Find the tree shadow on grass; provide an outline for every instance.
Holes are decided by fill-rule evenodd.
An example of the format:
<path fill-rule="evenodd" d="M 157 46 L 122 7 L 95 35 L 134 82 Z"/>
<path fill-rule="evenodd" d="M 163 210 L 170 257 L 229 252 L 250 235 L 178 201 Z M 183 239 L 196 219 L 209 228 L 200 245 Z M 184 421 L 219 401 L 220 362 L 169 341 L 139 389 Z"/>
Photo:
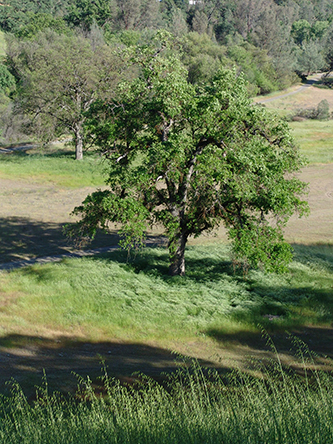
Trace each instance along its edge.
<path fill-rule="evenodd" d="M 9 387 L 5 384 L 11 379 L 15 380 L 30 397 L 35 391 L 35 387 L 41 385 L 45 371 L 50 392 L 59 391 L 63 393 L 76 393 L 78 382 L 77 375 L 84 378 L 88 377 L 97 384 L 105 369 L 109 376 L 131 384 L 135 379 L 135 373 L 141 373 L 159 380 L 164 379 L 166 375 L 174 372 L 178 369 L 190 365 L 193 360 L 187 356 L 180 356 L 167 349 L 143 344 L 115 342 L 111 341 L 99 342 L 91 342 L 81 341 L 74 338 L 60 337 L 53 339 L 13 334 L 0 338 L 0 393 L 9 393 Z M 203 367 L 217 366 L 206 360 L 197 360 L 198 364 Z M 219 364 L 218 369 L 222 374 L 230 370 Z"/>
<path fill-rule="evenodd" d="M 12 217 L 8 218 L 0 218 L 0 263 L 4 263 L 21 260 L 30 259 L 51 255 L 59 255 L 71 252 L 76 247 L 65 237 L 63 224 L 41 222 L 21 217 Z M 116 231 L 108 235 L 98 232 L 93 242 L 82 246 L 91 249 L 98 248 L 107 246 L 118 245 L 119 239 Z"/>
<path fill-rule="evenodd" d="M 115 261 L 138 274 L 142 273 L 162 280 L 171 287 L 184 286 L 195 284 L 208 285 L 217 283 L 221 288 L 221 294 L 226 291 L 230 307 L 228 314 L 228 318 L 234 325 L 243 326 L 243 331 L 238 331 L 237 326 L 230 335 L 223 327 L 204 330 L 201 332 L 219 341 L 234 336 L 236 341 L 249 339 L 253 336 L 257 342 L 260 335 L 261 328 L 273 334 L 289 332 L 299 332 L 308 325 L 333 325 L 333 279 L 330 272 L 333 268 L 333 248 L 328 246 L 301 246 L 295 246 L 297 263 L 296 270 L 292 269 L 285 275 L 278 276 L 261 273 L 253 273 L 245 274 L 240 270 L 235 272 L 231 261 L 223 259 L 226 255 L 219 257 L 209 254 L 209 250 L 199 258 L 188 253 L 186 261 L 188 271 L 185 278 L 168 276 L 168 256 L 165 250 L 159 249 L 144 251 L 133 257 L 129 260 L 125 252 L 114 252 L 105 256 L 105 260 Z M 314 280 L 311 266 L 304 269 L 298 264 L 310 265 L 324 271 L 323 275 L 319 273 Z"/>
<path fill-rule="evenodd" d="M 227 260 L 217 257 L 213 257 L 208 253 L 203 255 L 199 258 L 186 255 L 186 277 L 169 276 L 169 261 L 168 252 L 166 247 L 166 239 L 162 236 L 150 236 L 147 240 L 148 247 L 155 247 L 150 249 L 133 250 L 129 252 L 122 250 L 105 254 L 105 255 L 96 257 L 97 261 L 103 257 L 104 261 L 117 262 L 138 274 L 143 273 L 152 276 L 157 276 L 170 285 L 176 284 L 177 285 L 182 284 L 186 285 L 187 282 L 192 281 L 199 283 L 204 283 L 221 280 L 221 274 L 233 275 L 233 279 L 245 280 L 245 276 L 241 269 L 235 271 L 231 260 Z"/>
<path fill-rule="evenodd" d="M 332 271 L 333 271 L 333 245 L 329 244 L 318 244 L 310 245 L 296 244 L 292 244 L 294 251 L 294 260 L 295 260 L 303 264 L 307 265 L 311 262 L 315 261 L 319 265 L 324 266 Z"/>
<path fill-rule="evenodd" d="M 287 354 L 292 356 L 299 355 L 300 350 L 306 350 L 306 354 L 312 357 L 314 361 L 324 363 L 327 358 L 333 360 L 333 327 L 309 326 L 300 326 L 297 328 L 292 328 L 288 330 L 276 330 L 272 332 L 267 332 L 266 330 L 258 331 L 249 331 L 245 328 L 237 332 L 228 332 L 222 329 L 216 328 L 211 328 L 206 330 L 206 334 L 225 346 L 229 347 L 234 347 L 238 344 L 254 350 L 263 349 L 275 349 L 272 351 L 282 354 Z M 328 363 L 332 368 L 332 363 Z"/>
<path fill-rule="evenodd" d="M 1 158 L 1 162 L 6 162 L 10 163 L 18 161 L 22 159 L 37 157 L 38 158 L 42 157 L 49 158 L 60 158 L 71 159 L 75 161 L 75 149 L 74 144 L 71 148 L 69 145 L 59 148 L 59 146 L 51 144 L 44 146 L 35 146 L 28 143 L 26 144 L 16 144 L 7 146 L 2 148 L 0 147 L 0 154 L 4 154 Z M 95 157 L 101 157 L 99 152 L 94 149 L 90 150 L 86 150 L 84 153 L 84 158 Z"/>
<path fill-rule="evenodd" d="M 106 261 L 115 261 L 137 273 L 143 273 L 163 279 L 171 286 L 181 283 L 185 286 L 192 282 L 201 284 L 216 280 L 223 290 L 224 282 L 237 279 L 241 286 L 244 298 L 230 304 L 229 318 L 237 323 L 239 328 L 224 328 L 224 317 L 220 324 L 203 329 L 199 333 L 214 339 L 221 348 L 223 354 L 225 349 L 231 349 L 234 356 L 238 356 L 240 361 L 246 356 L 265 357 L 270 347 L 267 343 L 267 338 L 262 336 L 261 327 L 268 331 L 278 351 L 288 356 L 292 356 L 289 334 L 295 335 L 307 344 L 311 350 L 319 354 L 318 363 L 325 366 L 325 355 L 333 360 L 333 301 L 332 289 L 315 288 L 310 281 L 296 287 L 279 284 L 277 280 L 272 284 L 269 279 L 261 281 L 240 273 L 234 275 L 231 262 L 224 259 L 225 254 L 218 257 L 209 255 L 209 250 L 199 258 L 197 253 L 188 255 L 187 260 L 188 274 L 185 279 L 177 277 L 172 278 L 167 275 L 168 265 L 168 255 L 165 249 L 150 249 L 128 258 L 127 252 L 119 251 L 99 256 L 95 259 Z M 111 375 L 126 377 L 137 371 L 156 377 L 163 371 L 174 371 L 177 367 L 174 354 L 162 348 L 139 344 L 128 344 L 112 342 L 94 343 L 83 343 L 74 339 L 59 338 L 55 340 L 16 335 L 11 335 L 0 339 L 0 384 L 12 376 L 24 387 L 32 387 L 41 381 L 42 369 L 46 370 L 50 388 L 68 392 L 76 389 L 76 380 L 71 371 L 83 376 L 89 375 L 93 379 L 101 375 L 101 360 L 105 361 Z M 302 265 L 312 261 L 329 270 L 332 263 L 331 257 L 332 249 L 321 246 L 298 246 L 297 259 Z M 213 366 L 222 372 L 230 368 L 221 362 L 213 359 L 209 361 L 199 361 L 203 366 Z M 317 317 L 318 325 L 309 326 L 309 314 L 312 310 Z M 303 280 L 301 269 L 298 276 Z M 326 326 L 319 325 L 319 322 L 325 322 Z M 47 279 L 47 275 L 42 275 L 42 279 Z"/>
<path fill-rule="evenodd" d="M 29 400 L 34 400 L 36 388 L 43 384 L 44 375 L 46 376 L 49 393 L 57 392 L 76 394 L 81 378 L 92 380 L 94 389 L 99 391 L 103 384 L 101 380 L 106 371 L 109 377 L 118 379 L 123 384 L 134 385 L 141 375 L 145 375 L 163 384 L 171 373 L 175 373 L 179 369 L 190 368 L 194 365 L 199 365 L 208 376 L 210 373 L 209 369 L 215 369 L 226 382 L 230 381 L 228 375 L 236 369 L 250 372 L 277 364 L 279 358 L 287 372 L 292 369 L 301 375 L 305 374 L 305 367 L 313 371 L 315 365 L 323 371 L 332 371 L 332 353 L 333 329 L 307 328 L 297 334 L 294 340 L 284 334 L 271 335 L 268 341 L 261 333 L 245 336 L 235 334 L 220 336 L 219 340 L 224 342 L 218 360 L 215 355 L 207 359 L 194 359 L 190 356 L 180 355 L 165 348 L 139 343 L 127 343 L 112 341 L 94 342 L 59 336 L 53 339 L 15 334 L 8 335 L 0 339 L 0 394 L 9 394 L 11 389 L 10 381 L 17 382 Z M 229 349 L 233 351 L 225 357 L 224 352 Z M 302 343 L 309 344 L 309 349 Z M 315 356 L 311 351 L 316 350 Z"/>

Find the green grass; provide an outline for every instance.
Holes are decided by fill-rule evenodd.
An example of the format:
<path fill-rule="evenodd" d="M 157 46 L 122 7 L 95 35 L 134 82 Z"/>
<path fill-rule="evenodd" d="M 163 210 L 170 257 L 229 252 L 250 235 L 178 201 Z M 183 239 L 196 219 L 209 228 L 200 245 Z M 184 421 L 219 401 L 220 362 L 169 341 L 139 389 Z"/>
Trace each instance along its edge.
<path fill-rule="evenodd" d="M 324 121 L 310 120 L 288 122 L 291 128 L 296 142 L 300 148 L 301 152 L 307 157 L 310 164 L 333 163 L 333 152 L 332 148 L 333 134 L 333 120 Z M 333 94 L 332 90 L 328 90 L 325 95 L 320 89 L 314 88 L 308 88 L 299 93 L 272 101 L 264 104 L 267 109 L 280 116 L 289 118 L 294 115 L 296 110 L 301 109 L 317 108 L 320 101 L 325 98 L 329 103 L 332 112 Z M 286 93 L 280 91 L 277 96 Z M 271 96 L 261 97 L 264 99 Z"/>
<path fill-rule="evenodd" d="M 141 383 L 133 387 L 124 386 L 106 376 L 104 380 L 104 396 L 96 396 L 90 380 L 81 380 L 82 391 L 77 394 L 79 401 L 72 398 L 68 399 L 47 393 L 47 384 L 40 389 L 35 403 L 30 405 L 22 392 L 14 385 L 11 398 L 3 398 L 0 407 L 0 439 L 3 444 L 53 444 L 57 443 L 98 444 L 108 443 L 147 444 L 213 444 L 222 443 L 243 444 L 248 443 L 283 444 L 287 443 L 310 444 L 327 444 L 333 441 L 333 377 L 317 373 L 311 378 L 301 381 L 291 374 L 284 373 L 278 365 L 272 368 L 260 368 L 262 377 L 251 377 L 240 372 L 235 372 L 222 379 L 215 373 L 207 374 L 195 364 L 192 368 L 174 374 L 167 383 L 161 385 L 141 376 Z"/>
<path fill-rule="evenodd" d="M 39 183 L 46 184 L 51 183 L 61 187 L 77 188 L 87 186 L 99 186 L 105 183 L 104 168 L 103 162 L 97 154 L 93 153 L 87 153 L 84 157 L 83 161 L 75 161 L 73 152 L 61 150 L 52 151 L 39 149 L 38 151 L 27 151 L 26 153 L 16 152 L 0 156 L 0 175 L 2 178 L 19 179 L 23 179 Z"/>
<path fill-rule="evenodd" d="M 296 141 L 300 148 L 302 154 L 306 156 L 310 164 L 327 163 L 333 163 L 333 151 L 332 147 L 333 137 L 333 120 L 326 121 L 308 120 L 299 122 L 290 122 L 289 124 Z"/>
<path fill-rule="evenodd" d="M 37 327 L 71 333 L 74 337 L 78 332 L 93 341 L 104 340 L 109 338 L 142 342 L 151 340 L 170 343 L 175 340 L 188 340 L 207 336 L 218 339 L 224 335 L 241 331 L 260 332 L 259 324 L 270 331 L 291 329 L 306 325 L 329 326 L 333 321 L 333 247 L 297 247 L 295 261 L 291 264 L 289 272 L 284 275 L 266 274 L 257 270 L 251 270 L 245 277 L 241 270 L 234 273 L 227 246 L 190 247 L 187 251 L 187 277 L 169 277 L 167 273 L 168 261 L 166 251 L 161 249 L 147 250 L 127 263 L 126 253 L 117 252 L 98 258 L 67 259 L 60 263 L 29 267 L 0 275 L 1 299 L 7 303 L 1 307 L 0 316 L 3 336 L 15 331 L 31 335 Z"/>
<path fill-rule="evenodd" d="M 302 154 L 306 157 L 309 164 L 318 164 L 333 163 L 333 152 L 332 148 L 333 138 L 333 120 L 322 121 L 311 119 L 300 121 L 296 121 L 288 122 L 289 127 L 291 128 L 293 137 Z M 282 117 L 287 117 L 291 115 L 293 110 L 288 108 L 283 109 L 281 108 L 274 108 L 274 101 L 269 110 L 270 110 Z"/>

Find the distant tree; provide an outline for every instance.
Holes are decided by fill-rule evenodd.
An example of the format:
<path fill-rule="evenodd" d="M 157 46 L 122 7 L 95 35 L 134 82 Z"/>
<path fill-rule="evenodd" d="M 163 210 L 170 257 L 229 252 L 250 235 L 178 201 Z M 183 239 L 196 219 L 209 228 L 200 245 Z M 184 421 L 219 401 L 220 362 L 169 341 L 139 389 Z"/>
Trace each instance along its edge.
<path fill-rule="evenodd" d="M 111 80 L 115 62 L 109 48 L 104 45 L 93 49 L 88 39 L 76 36 L 59 35 L 49 32 L 37 34 L 36 40 L 22 41 L 15 38 L 9 38 L 7 46 L 9 64 L 18 81 L 18 85 L 15 101 L 15 110 L 29 118 L 30 125 L 27 130 L 34 134 L 38 131 L 44 137 L 49 139 L 57 135 L 70 132 L 74 136 L 76 159 L 82 159 L 84 137 L 83 128 L 86 117 L 85 113 L 93 102 L 98 98 L 106 79 Z"/>
<path fill-rule="evenodd" d="M 299 45 L 300 46 L 304 43 L 310 42 L 309 41 L 311 37 L 311 27 L 310 23 L 306 20 L 302 19 L 302 20 L 295 21 L 292 26 L 291 33 L 294 39 L 295 43 Z"/>
<path fill-rule="evenodd" d="M 227 49 L 213 41 L 207 34 L 199 34 L 195 32 L 190 32 L 183 38 L 183 42 L 181 56 L 182 61 L 188 70 L 188 80 L 193 84 L 207 81 L 214 76 L 216 72 L 223 66 L 226 67 L 230 67 L 234 66 L 233 60 L 227 59 L 226 55 Z"/>
<path fill-rule="evenodd" d="M 237 63 L 249 84 L 249 91 L 252 96 L 258 94 L 264 94 L 272 91 L 277 88 L 274 82 L 276 76 L 272 62 L 266 51 L 262 50 L 247 42 L 243 42 L 239 45 L 230 45 L 227 54 L 229 58 Z"/>
<path fill-rule="evenodd" d="M 70 0 L 7 0 L 0 3 L 0 28 L 7 32 L 15 32 L 23 25 L 27 24 L 29 21 L 29 14 L 38 14 L 36 13 L 48 14 L 59 17 L 62 16 Z"/>
<path fill-rule="evenodd" d="M 66 22 L 60 17 L 54 17 L 50 14 L 46 13 L 36 13 L 28 12 L 26 15 L 26 23 L 21 25 L 15 32 L 15 36 L 21 39 L 30 39 L 36 36 L 38 33 L 47 29 L 51 29 L 55 32 L 59 34 L 69 34 L 70 32 L 69 28 L 66 26 Z"/>
<path fill-rule="evenodd" d="M 250 39 L 251 35 L 255 29 L 257 24 L 258 19 L 263 10 L 267 7 L 267 2 L 264 0 L 245 0 L 241 1 L 236 1 L 236 5 L 234 13 L 236 28 L 239 33 L 246 39 Z"/>
<path fill-rule="evenodd" d="M 8 94 L 14 90 L 16 85 L 15 84 L 15 80 L 14 76 L 10 73 L 8 69 L 4 64 L 0 63 L 0 93 Z"/>
<path fill-rule="evenodd" d="M 183 36 L 188 32 L 188 25 L 186 21 L 185 16 L 182 10 L 178 8 L 174 8 L 172 11 L 171 16 L 171 20 L 168 28 L 172 33 L 174 35 L 178 37 Z"/>
<path fill-rule="evenodd" d="M 325 64 L 324 58 L 321 52 L 321 46 L 318 42 L 314 41 L 310 41 L 302 44 L 300 48 L 296 52 L 296 63 L 295 67 L 297 72 L 301 75 L 307 76 L 312 73 L 322 70 L 324 68 Z"/>
<path fill-rule="evenodd" d="M 202 11 L 197 10 L 195 13 L 192 23 L 192 30 L 198 33 L 201 34 L 207 33 L 208 29 L 208 18 L 206 14 Z"/>
<path fill-rule="evenodd" d="M 311 35 L 312 39 L 319 40 L 320 40 L 325 37 L 327 31 L 329 27 L 329 22 L 327 21 L 316 21 L 311 28 Z"/>
<path fill-rule="evenodd" d="M 320 101 L 317 107 L 317 119 L 322 120 L 328 120 L 330 117 L 329 103 L 328 102 L 326 99 L 324 99 Z"/>
<path fill-rule="evenodd" d="M 10 106 L 10 102 L 9 95 L 14 91 L 16 86 L 15 79 L 12 74 L 8 71 L 7 67 L 0 62 L 0 137 L 4 134 L 6 126 L 6 121 L 8 114 L 8 110 Z"/>
<path fill-rule="evenodd" d="M 197 87 L 187 82 L 187 72 L 175 56 L 165 56 L 155 48 L 149 52 L 145 47 L 135 59 L 141 70 L 141 76 L 133 81 L 120 83 L 116 100 L 96 102 L 92 110 L 89 125 L 96 144 L 104 150 L 109 163 L 108 190 L 93 192 L 74 212 L 82 217 L 77 226 L 79 233 L 93 235 L 99 226 L 107 230 L 109 222 L 119 223 L 124 237 L 123 246 L 129 246 L 142 241 L 146 227 L 155 223 L 163 224 L 168 241 L 171 275 L 185 275 L 185 247 L 189 236 L 196 236 L 223 223 L 227 227 L 236 257 L 252 265 L 263 265 L 269 270 L 282 270 L 291 258 L 291 248 L 283 239 L 282 229 L 289 217 L 296 211 L 303 213 L 308 207 L 301 197 L 306 186 L 294 176 L 303 163 L 286 124 L 249 100 L 243 78 L 230 71 L 219 71 L 211 81 Z"/>
<path fill-rule="evenodd" d="M 323 54 L 325 62 L 325 66 L 327 70 L 329 73 L 333 71 L 333 26 L 331 23 L 331 25 L 327 31 L 323 52 Z"/>
<path fill-rule="evenodd" d="M 80 27 L 88 32 L 94 23 L 103 28 L 107 24 L 116 19 L 116 4 L 115 0 L 75 0 L 70 3 L 64 18 L 68 24 L 76 27 Z"/>

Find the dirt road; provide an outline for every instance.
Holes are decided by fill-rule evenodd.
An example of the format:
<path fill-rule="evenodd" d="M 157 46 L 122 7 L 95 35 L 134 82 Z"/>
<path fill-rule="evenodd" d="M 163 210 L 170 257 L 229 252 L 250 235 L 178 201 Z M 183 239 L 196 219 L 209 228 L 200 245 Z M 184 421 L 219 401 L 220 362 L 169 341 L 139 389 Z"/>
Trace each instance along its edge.
<path fill-rule="evenodd" d="M 262 104 L 274 101 L 280 99 L 297 94 L 316 84 L 321 77 L 322 73 L 314 78 L 309 80 L 303 85 L 295 90 L 288 93 L 282 94 L 280 94 L 276 96 L 267 98 L 257 101 L 256 102 L 256 103 L 260 103 Z"/>

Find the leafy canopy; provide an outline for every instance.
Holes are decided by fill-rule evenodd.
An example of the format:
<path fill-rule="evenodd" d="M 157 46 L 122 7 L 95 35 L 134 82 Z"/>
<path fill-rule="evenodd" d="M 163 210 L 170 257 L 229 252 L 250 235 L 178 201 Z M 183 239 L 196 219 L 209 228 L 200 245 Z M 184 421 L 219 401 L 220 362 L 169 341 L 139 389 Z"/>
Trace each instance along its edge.
<path fill-rule="evenodd" d="M 108 184 L 110 189 L 93 193 L 74 212 L 82 216 L 77 228 L 81 233 L 93 235 L 99 225 L 107 229 L 109 222 L 120 223 L 124 246 L 128 247 L 141 242 L 147 227 L 155 223 L 163 224 L 168 241 L 171 274 L 185 274 L 184 250 L 189 236 L 197 236 L 224 223 L 229 232 L 236 258 L 254 266 L 263 265 L 270 270 L 282 270 L 291 259 L 291 248 L 283 239 L 282 229 L 290 216 L 296 211 L 304 214 L 308 205 L 300 198 L 306 186 L 293 175 L 303 165 L 286 123 L 267 113 L 262 107 L 256 106 L 248 99 L 245 81 L 231 70 L 221 70 L 207 84 L 193 85 L 187 81 L 187 73 L 178 58 L 162 48 L 142 48 L 131 60 L 141 72 L 135 80 L 122 82 L 118 87 L 116 99 L 105 102 L 96 102 L 90 111 L 89 130 L 96 144 L 102 148 L 108 161 Z"/>

